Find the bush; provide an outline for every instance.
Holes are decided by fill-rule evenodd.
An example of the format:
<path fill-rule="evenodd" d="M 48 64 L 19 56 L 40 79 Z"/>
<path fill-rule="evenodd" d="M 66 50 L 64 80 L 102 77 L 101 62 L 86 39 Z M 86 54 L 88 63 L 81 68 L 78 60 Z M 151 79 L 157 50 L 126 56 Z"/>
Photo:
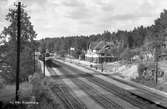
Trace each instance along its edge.
<path fill-rule="evenodd" d="M 36 73 L 32 76 L 31 83 L 33 86 L 33 96 L 35 96 L 37 102 L 38 100 L 39 104 L 37 105 L 31 106 L 33 107 L 29 109 L 59 109 L 59 105 L 56 100 L 55 102 L 54 99 L 50 91 L 49 86 L 53 81 L 46 77 L 44 78 L 38 73 Z"/>
<path fill-rule="evenodd" d="M 139 77 L 142 77 L 144 70 L 148 69 L 147 68 L 144 64 L 139 64 L 138 67 L 138 71 Z"/>
<path fill-rule="evenodd" d="M 33 95 L 35 95 L 39 94 L 40 89 L 39 91 L 40 88 L 41 90 L 41 83 L 42 79 L 41 81 L 41 75 L 38 73 L 36 73 L 31 77 L 30 82 L 33 86 Z"/>
<path fill-rule="evenodd" d="M 0 88 L 3 88 L 5 85 L 5 81 L 1 76 L 0 78 Z"/>
<path fill-rule="evenodd" d="M 35 73 L 29 78 L 29 82 L 33 85 L 32 91 L 32 95 L 35 96 L 35 100 L 40 103 L 37 105 L 31 105 L 26 109 L 59 109 L 59 103 L 58 105 L 57 101 L 55 101 L 51 92 L 49 88 L 49 85 L 53 83 L 53 82 L 50 78 L 46 77 L 45 78 L 41 72 L 40 64 L 36 64 L 36 73 Z"/>

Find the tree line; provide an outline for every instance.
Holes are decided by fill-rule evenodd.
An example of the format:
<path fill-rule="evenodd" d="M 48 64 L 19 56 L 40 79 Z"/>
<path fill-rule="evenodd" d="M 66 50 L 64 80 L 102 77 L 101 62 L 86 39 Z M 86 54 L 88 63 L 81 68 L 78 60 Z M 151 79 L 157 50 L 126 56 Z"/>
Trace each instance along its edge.
<path fill-rule="evenodd" d="M 117 32 L 104 31 L 103 33 L 99 34 L 94 34 L 87 36 L 82 35 L 80 36 L 61 37 L 55 38 L 47 38 L 40 41 L 41 42 L 41 46 L 45 44 L 46 49 L 47 49 L 51 52 L 56 52 L 60 54 L 67 54 L 69 49 L 71 47 L 75 48 L 78 55 L 75 57 L 79 57 L 77 56 L 82 53 L 83 50 L 87 50 L 90 43 L 96 41 L 102 41 L 100 40 L 107 41 L 112 41 L 116 47 L 117 45 L 119 50 L 123 52 L 122 50 L 126 48 L 132 49 L 144 47 L 142 46 L 147 45 L 147 47 L 153 46 L 152 44 L 148 44 L 148 43 L 153 42 L 157 40 L 165 38 L 166 34 L 167 20 L 167 10 L 164 10 L 160 15 L 160 17 L 155 20 L 153 25 L 145 27 L 143 26 L 135 27 L 133 30 L 129 31 L 118 30 Z"/>

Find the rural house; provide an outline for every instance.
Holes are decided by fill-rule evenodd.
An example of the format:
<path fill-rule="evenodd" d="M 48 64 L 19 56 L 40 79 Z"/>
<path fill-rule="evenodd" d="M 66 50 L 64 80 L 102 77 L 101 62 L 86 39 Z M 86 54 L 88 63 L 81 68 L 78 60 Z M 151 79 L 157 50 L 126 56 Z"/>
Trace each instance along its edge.
<path fill-rule="evenodd" d="M 85 55 L 85 60 L 91 62 L 97 63 L 106 62 L 110 62 L 114 61 L 114 56 L 112 54 L 112 50 L 114 47 L 114 43 L 110 42 L 102 41 L 98 42 L 94 42 L 90 43 L 89 47 Z"/>

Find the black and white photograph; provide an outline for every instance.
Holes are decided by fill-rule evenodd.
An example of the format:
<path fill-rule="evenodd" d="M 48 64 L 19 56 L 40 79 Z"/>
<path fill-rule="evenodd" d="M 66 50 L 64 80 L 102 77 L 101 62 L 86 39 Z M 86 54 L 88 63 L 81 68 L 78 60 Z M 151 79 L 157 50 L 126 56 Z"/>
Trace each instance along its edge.
<path fill-rule="evenodd" d="M 0 0 L 0 109 L 167 109 L 167 0 Z"/>

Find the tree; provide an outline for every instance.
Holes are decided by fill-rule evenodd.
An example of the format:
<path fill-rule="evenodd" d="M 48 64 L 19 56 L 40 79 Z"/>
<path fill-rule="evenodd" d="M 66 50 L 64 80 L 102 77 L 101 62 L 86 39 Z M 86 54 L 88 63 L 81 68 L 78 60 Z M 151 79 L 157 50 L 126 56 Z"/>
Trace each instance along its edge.
<path fill-rule="evenodd" d="M 119 42 L 119 46 L 121 47 L 125 47 L 125 48 L 129 46 L 128 37 L 130 33 L 129 31 L 129 33 L 126 31 L 122 31 L 118 30 L 118 33 L 117 31 L 115 41 L 118 42 Z M 114 33 L 113 34 L 114 36 Z"/>
<path fill-rule="evenodd" d="M 132 31 L 133 41 L 133 47 L 141 47 L 139 46 L 143 45 L 144 40 L 146 35 L 146 29 L 142 26 L 137 28 L 136 28 Z"/>
<path fill-rule="evenodd" d="M 104 33 L 102 35 L 102 40 L 106 40 L 107 41 L 111 40 L 111 33 L 108 31 L 104 31 Z"/>
<path fill-rule="evenodd" d="M 167 26 L 167 19 L 166 21 L 167 17 L 167 10 L 164 10 L 162 13 L 161 11 L 160 18 L 156 19 L 155 22 L 155 27 L 157 31 L 157 32 L 164 31 L 165 33 Z"/>
<path fill-rule="evenodd" d="M 126 49 L 121 53 L 120 57 L 125 60 L 130 61 L 131 61 L 131 58 L 137 54 L 137 52 L 132 50 L 128 48 Z"/>
<path fill-rule="evenodd" d="M 21 36 L 20 40 L 21 44 L 20 50 L 21 54 L 20 59 L 20 80 L 23 81 L 27 78 L 28 75 L 33 73 L 33 51 L 34 47 L 35 47 L 33 39 L 35 38 L 37 34 L 36 33 L 33 28 L 33 26 L 30 21 L 30 16 L 28 16 L 27 11 L 26 13 L 23 7 L 21 7 Z M 3 71 L 4 74 L 3 75 L 5 74 L 5 76 L 9 83 L 10 82 L 14 82 L 15 80 L 16 72 L 16 51 L 17 31 L 17 6 L 14 8 L 9 10 L 8 14 L 7 14 L 5 19 L 10 23 L 8 27 L 4 27 L 0 37 L 1 39 L 5 39 L 8 38 L 9 40 L 10 41 L 5 41 L 4 45 L 5 43 L 6 48 L 4 52 L 5 52 L 5 57 L 3 58 L 3 62 L 6 63 L 10 70 L 6 71 Z"/>
<path fill-rule="evenodd" d="M 155 25 L 152 25 L 149 29 L 147 37 L 145 39 L 145 45 L 151 49 L 152 49 L 152 54 L 154 54 L 154 58 L 155 62 L 158 58 L 158 57 L 161 53 L 161 48 L 165 40 L 165 38 L 167 35 L 167 19 L 166 21 L 167 17 L 167 10 L 165 10 L 160 14 L 160 18 L 156 19 L 155 21 Z"/>

